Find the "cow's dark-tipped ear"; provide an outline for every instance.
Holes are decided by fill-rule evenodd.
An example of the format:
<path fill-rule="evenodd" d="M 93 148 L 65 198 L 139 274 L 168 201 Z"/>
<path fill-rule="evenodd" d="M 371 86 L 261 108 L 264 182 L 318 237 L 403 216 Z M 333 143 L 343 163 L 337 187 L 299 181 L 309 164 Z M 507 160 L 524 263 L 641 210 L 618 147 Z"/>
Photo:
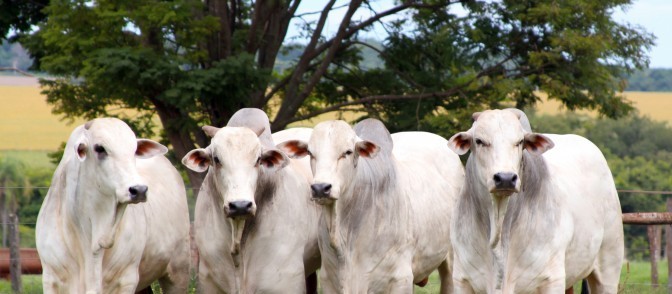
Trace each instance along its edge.
<path fill-rule="evenodd" d="M 459 155 L 463 155 L 467 153 L 471 147 L 472 141 L 472 135 L 467 132 L 461 132 L 452 136 L 448 141 L 448 147 L 452 150 Z"/>
<path fill-rule="evenodd" d="M 185 155 L 182 160 L 182 164 L 188 168 L 196 172 L 202 172 L 206 171 L 211 164 L 210 156 L 207 150 L 203 149 L 194 149 Z"/>
<path fill-rule="evenodd" d="M 355 144 L 355 148 L 359 155 L 360 156 L 368 158 L 374 158 L 380 150 L 380 149 L 376 144 L 369 141 L 360 141 Z"/>
<path fill-rule="evenodd" d="M 554 143 L 551 139 L 544 135 L 536 133 L 529 133 L 524 136 L 525 145 L 524 148 L 529 152 L 533 154 L 540 155 L 554 147 Z"/>
<path fill-rule="evenodd" d="M 299 140 L 290 140 L 281 143 L 276 146 L 279 149 L 289 156 L 291 158 L 301 158 L 310 154 L 308 150 L 308 145 L 306 142 Z"/>
<path fill-rule="evenodd" d="M 161 144 L 152 140 L 146 139 L 138 139 L 137 142 L 136 157 L 144 159 L 150 158 L 157 155 L 162 155 L 168 152 L 168 148 Z"/>
<path fill-rule="evenodd" d="M 265 168 L 271 170 L 279 170 L 285 167 L 289 162 L 289 157 L 282 152 L 277 150 L 266 150 L 261 155 L 259 164 Z"/>

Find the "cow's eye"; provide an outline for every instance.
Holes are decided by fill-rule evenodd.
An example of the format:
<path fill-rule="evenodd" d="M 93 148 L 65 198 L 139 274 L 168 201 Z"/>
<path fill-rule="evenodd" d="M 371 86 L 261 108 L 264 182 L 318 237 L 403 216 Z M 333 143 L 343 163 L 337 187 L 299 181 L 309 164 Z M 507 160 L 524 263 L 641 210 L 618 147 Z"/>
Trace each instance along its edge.
<path fill-rule="evenodd" d="M 346 150 L 348 151 L 344 152 L 344 156 L 347 156 L 353 154 L 353 151 L 351 150 Z"/>
<path fill-rule="evenodd" d="M 214 158 L 214 160 L 215 164 L 220 165 L 221 164 L 219 159 L 216 155 Z"/>
<path fill-rule="evenodd" d="M 97 153 L 102 155 L 107 154 L 107 153 L 104 147 L 100 145 L 95 145 L 94 147 L 94 151 Z"/>
<path fill-rule="evenodd" d="M 259 166 L 261 161 L 261 156 L 259 156 L 256 161 L 255 164 L 255 166 Z"/>
<path fill-rule="evenodd" d="M 477 138 L 476 140 L 475 138 L 475 143 L 480 146 L 484 146 L 485 144 L 482 140 Z"/>
<path fill-rule="evenodd" d="M 522 146 L 524 142 L 524 140 L 519 141 L 515 146 L 518 147 Z"/>

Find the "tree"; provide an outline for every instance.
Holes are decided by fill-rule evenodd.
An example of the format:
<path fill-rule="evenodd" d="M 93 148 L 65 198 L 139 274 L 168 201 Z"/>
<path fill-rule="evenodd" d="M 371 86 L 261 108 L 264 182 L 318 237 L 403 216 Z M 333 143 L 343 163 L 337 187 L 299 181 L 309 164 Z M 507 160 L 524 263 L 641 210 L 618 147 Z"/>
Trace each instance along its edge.
<path fill-rule="evenodd" d="M 4 0 L 0 2 L 0 43 L 6 39 L 11 31 L 18 33 L 31 31 L 33 26 L 46 18 L 46 15 L 41 11 L 48 4 L 49 0 L 33 0 L 29 1 L 21 0 Z"/>
<path fill-rule="evenodd" d="M 7 227 L 9 213 L 16 214 L 17 204 L 20 199 L 17 194 L 21 193 L 25 196 L 31 193 L 30 183 L 28 178 L 25 173 L 25 167 L 23 163 L 14 158 L 8 157 L 4 158 L 0 158 L 0 221 L 2 224 L 2 246 L 7 248 L 8 242 Z M 22 186 L 22 190 L 16 189 Z"/>
<path fill-rule="evenodd" d="M 617 23 L 612 18 L 613 11 L 630 0 L 502 1 L 459 1 L 455 0 L 397 1 L 389 8 L 374 8 L 373 1 L 354 0 L 341 5 L 335 0 L 326 1 L 321 11 L 297 13 L 301 0 L 256 1 L 220 0 L 133 1 L 129 0 L 73 1 L 52 0 L 44 12 L 48 17 L 35 32 L 20 38 L 36 60 L 35 66 L 61 78 L 42 82 L 54 112 L 69 118 L 79 117 L 116 116 L 126 120 L 142 136 L 152 135 L 155 129 L 154 114 L 159 117 L 165 143 L 171 144 L 176 157 L 180 158 L 196 146 L 205 146 L 208 140 L 198 126 L 205 124 L 224 125 L 235 111 L 242 107 L 260 107 L 272 115 L 272 130 L 279 130 L 294 122 L 332 111 L 359 110 L 384 120 L 393 131 L 404 129 L 438 129 L 447 122 L 452 128 L 464 120 L 445 119 L 447 114 L 465 115 L 472 109 L 498 106 L 510 101 L 520 107 L 536 103 L 535 90 L 541 89 L 570 108 L 591 108 L 613 118 L 628 113 L 632 106 L 614 93 L 623 88 L 623 75 L 648 64 L 644 51 L 652 45 L 652 37 L 639 29 Z M 317 20 L 303 22 L 302 30 L 305 42 L 294 64 L 283 72 L 273 71 L 292 19 L 304 20 L 313 14 Z M 374 26 L 379 24 L 387 33 L 381 47 L 369 43 L 360 34 Z M 385 64 L 383 68 L 367 67 L 362 61 L 362 47 L 376 51 Z M 340 24 L 333 35 L 326 32 L 327 19 L 337 11 L 344 12 Z M 199 187 L 200 175 L 189 173 L 192 185 Z M 464 16 L 455 12 L 457 6 L 466 11 Z"/>

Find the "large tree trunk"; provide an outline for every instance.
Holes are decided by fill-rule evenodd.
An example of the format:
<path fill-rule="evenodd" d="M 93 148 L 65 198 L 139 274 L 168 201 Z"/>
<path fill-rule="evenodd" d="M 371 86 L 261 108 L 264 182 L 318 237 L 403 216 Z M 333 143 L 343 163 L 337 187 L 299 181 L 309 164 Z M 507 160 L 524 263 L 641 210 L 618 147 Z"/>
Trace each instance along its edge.
<path fill-rule="evenodd" d="M 165 131 L 170 142 L 173 147 L 174 154 L 178 162 L 190 151 L 196 148 L 195 142 L 190 135 L 190 130 L 183 125 L 180 125 L 179 120 L 187 114 L 182 114 L 179 109 L 167 105 L 159 100 L 153 99 L 152 101 L 154 104 Z M 187 169 L 187 173 L 190 182 L 194 197 L 198 197 L 197 196 L 205 175 L 205 173 L 198 173 Z M 203 133 L 199 130 L 191 130 L 195 133 Z M 198 142 L 200 146 L 205 146 L 205 142 Z M 197 140 L 200 136 L 196 136 Z"/>

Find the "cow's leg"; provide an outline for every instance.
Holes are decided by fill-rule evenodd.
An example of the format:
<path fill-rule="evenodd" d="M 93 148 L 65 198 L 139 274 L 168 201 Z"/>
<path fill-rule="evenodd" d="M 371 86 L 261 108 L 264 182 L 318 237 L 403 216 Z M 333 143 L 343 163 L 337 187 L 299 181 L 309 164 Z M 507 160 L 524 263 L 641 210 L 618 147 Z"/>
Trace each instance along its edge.
<path fill-rule="evenodd" d="M 43 271 L 42 279 L 43 287 L 43 293 L 48 294 L 54 294 L 59 293 L 59 286 L 61 282 L 52 274 L 51 275 L 51 271 L 48 267 L 44 266 Z"/>
<path fill-rule="evenodd" d="M 609 240 L 605 238 L 599 253 L 595 268 L 587 278 L 589 286 L 590 293 L 617 293 L 624 251 L 623 248 L 623 240 Z"/>
<path fill-rule="evenodd" d="M 111 293 L 123 293 L 134 294 L 137 288 L 139 280 L 139 275 L 137 267 L 130 267 L 127 269 L 125 269 L 118 279 L 115 282 L 116 287 L 110 287 L 115 290 L 108 292 L 106 288 L 104 292 Z M 148 286 L 148 287 L 151 292 L 151 286 Z"/>
<path fill-rule="evenodd" d="M 445 262 L 442 262 L 438 269 L 441 284 L 440 293 L 443 294 L 453 293 L 453 280 L 451 270 L 448 261 L 443 261 Z"/>
<path fill-rule="evenodd" d="M 190 266 L 190 250 L 189 243 L 185 242 L 171 260 L 168 266 L 168 274 L 158 280 L 159 281 L 163 294 L 178 294 L 187 293 L 190 281 L 190 274 L 189 270 Z"/>

